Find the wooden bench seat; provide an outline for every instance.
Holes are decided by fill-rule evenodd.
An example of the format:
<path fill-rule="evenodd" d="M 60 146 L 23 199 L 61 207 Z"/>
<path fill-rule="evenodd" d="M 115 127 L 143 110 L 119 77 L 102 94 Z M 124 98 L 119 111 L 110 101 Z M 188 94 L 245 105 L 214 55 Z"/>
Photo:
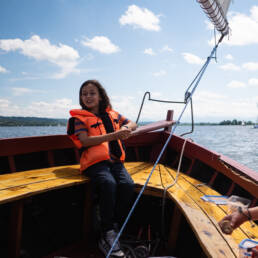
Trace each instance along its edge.
<path fill-rule="evenodd" d="M 205 253 L 209 257 L 238 257 L 238 245 L 243 239 L 247 238 L 258 239 L 258 227 L 252 228 L 248 222 L 244 223 L 240 228 L 235 230 L 232 235 L 226 235 L 222 233 L 218 225 L 218 221 L 222 219 L 228 212 L 226 205 L 217 205 L 213 203 L 203 201 L 200 197 L 204 195 L 220 195 L 219 193 L 204 185 L 199 181 L 181 173 L 176 184 L 168 190 L 167 196 L 174 201 L 189 223 Z M 168 167 L 158 164 L 152 176 L 146 190 L 160 189 L 162 193 L 164 188 L 174 182 L 176 171 Z M 126 164 L 127 169 L 137 184 L 142 186 L 145 182 L 152 168 L 152 164 L 140 162 L 136 163 Z M 176 245 L 176 232 L 175 228 L 178 227 L 178 212 L 172 220 L 171 231 L 173 235 L 171 238 L 171 246 Z"/>
<path fill-rule="evenodd" d="M 8 253 L 8 257 L 20 257 L 20 247 L 22 236 L 23 212 L 24 200 L 29 197 L 45 192 L 62 188 L 69 187 L 80 184 L 84 184 L 89 182 L 89 178 L 80 174 L 79 169 L 79 165 L 53 167 L 42 169 L 33 170 L 0 175 L 0 204 L 9 203 L 11 204 L 10 222 L 9 231 L 9 242 L 10 247 Z M 90 208 L 90 203 L 88 198 L 90 198 L 90 188 L 86 186 L 85 191 L 85 215 Z M 90 221 L 86 214 L 84 218 L 83 224 L 85 236 L 87 234 Z"/>
<path fill-rule="evenodd" d="M 179 227 L 180 218 L 180 214 L 183 214 L 188 222 L 207 256 L 212 257 L 238 257 L 238 245 L 243 239 L 247 238 L 258 239 L 258 227 L 252 228 L 248 222 L 244 223 L 240 228 L 235 230 L 232 235 L 228 236 L 222 233 L 218 225 L 218 221 L 222 219 L 228 212 L 227 207 L 222 205 L 218 205 L 201 200 L 200 197 L 204 195 L 219 195 L 218 193 L 199 181 L 188 176 L 180 173 L 177 183 L 167 191 L 167 197 L 173 200 L 179 212 L 174 211 L 174 215 L 171 219 L 171 228 L 170 243 L 171 248 L 175 247 L 177 234 L 176 228 Z M 89 182 L 89 178 L 80 174 L 78 165 L 67 166 L 53 167 L 22 172 L 0 175 L 0 204 L 11 202 L 14 204 L 13 213 L 13 223 L 14 227 L 10 241 L 17 243 L 15 250 L 11 253 L 10 257 L 18 257 L 21 238 L 22 217 L 23 209 L 22 202 L 25 198 L 48 191 L 80 184 L 85 184 Z M 166 166 L 159 164 L 156 168 L 147 187 L 145 192 L 158 196 L 162 196 L 164 187 L 172 183 L 176 175 L 176 171 Z M 153 166 L 153 163 L 139 162 L 128 162 L 124 164 L 136 184 L 136 190 L 139 191 L 145 182 Z"/>
<path fill-rule="evenodd" d="M 10 202 L 16 200 L 22 199 L 28 197 L 44 192 L 60 188 L 68 187 L 73 185 L 85 183 L 89 181 L 88 178 L 80 174 L 79 169 L 79 165 L 75 165 L 71 166 L 67 166 L 53 167 L 42 169 L 33 170 L 22 172 L 11 173 L 11 174 L 0 175 L 0 204 Z"/>

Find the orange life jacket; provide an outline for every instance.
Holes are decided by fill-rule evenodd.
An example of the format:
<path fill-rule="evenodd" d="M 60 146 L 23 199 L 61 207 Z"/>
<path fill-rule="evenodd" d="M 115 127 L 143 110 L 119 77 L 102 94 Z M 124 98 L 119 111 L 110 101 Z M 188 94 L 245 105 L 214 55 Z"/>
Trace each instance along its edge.
<path fill-rule="evenodd" d="M 68 127 L 67 131 L 69 136 L 72 140 L 77 148 L 81 149 L 83 147 L 79 139 L 74 133 L 74 118 L 78 119 L 86 126 L 88 136 L 95 136 L 107 134 L 103 123 L 101 119 L 92 113 L 86 110 L 75 109 L 70 111 L 71 117 L 68 122 Z M 104 160 L 110 160 L 109 146 L 108 142 L 104 142 L 94 146 L 86 147 L 81 156 L 80 161 L 80 170 L 81 172 L 90 166 Z M 120 128 L 119 122 L 120 116 L 116 111 L 107 108 L 106 111 L 111 119 L 114 131 L 118 131 Z M 120 140 L 117 141 L 121 150 L 122 156 L 121 154 L 120 160 L 122 163 L 125 159 L 125 153 Z"/>

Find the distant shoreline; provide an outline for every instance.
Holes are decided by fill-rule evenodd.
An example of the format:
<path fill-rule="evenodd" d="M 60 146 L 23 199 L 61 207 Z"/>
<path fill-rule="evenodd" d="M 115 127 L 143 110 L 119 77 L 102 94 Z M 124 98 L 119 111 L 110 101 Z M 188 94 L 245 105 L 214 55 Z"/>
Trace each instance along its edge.
<path fill-rule="evenodd" d="M 31 117 L 14 117 L 0 116 L 0 125 L 1 127 L 6 126 L 48 126 L 66 126 L 68 120 L 66 119 L 45 118 Z"/>
<path fill-rule="evenodd" d="M 13 127 L 34 126 L 63 126 L 67 126 L 68 119 L 43 118 L 35 117 L 14 117 L 0 116 L 0 127 Z M 251 121 L 239 121 L 235 119 L 231 120 L 224 120 L 218 123 L 210 122 L 201 122 L 193 124 L 196 126 L 210 126 L 231 125 L 252 125 L 256 124 Z M 191 123 L 181 123 L 178 125 L 183 126 L 191 126 Z M 139 125 L 145 125 L 151 123 L 151 121 L 149 122 L 140 122 Z"/>

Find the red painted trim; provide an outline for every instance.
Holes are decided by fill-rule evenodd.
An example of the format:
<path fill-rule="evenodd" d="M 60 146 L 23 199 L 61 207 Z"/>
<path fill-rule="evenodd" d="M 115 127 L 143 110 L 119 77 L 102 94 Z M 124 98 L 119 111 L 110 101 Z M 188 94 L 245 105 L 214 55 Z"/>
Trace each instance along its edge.
<path fill-rule="evenodd" d="M 129 138 L 124 141 L 126 147 L 144 146 L 151 146 L 157 143 L 159 143 L 163 142 L 162 139 L 162 131 L 157 131 L 159 132 L 151 132 L 140 135 L 135 135 L 137 136 L 131 137 Z"/>
<path fill-rule="evenodd" d="M 231 195 L 235 187 L 235 183 L 233 182 L 232 182 L 230 187 L 226 195 L 229 196 Z"/>
<path fill-rule="evenodd" d="M 8 257 L 11 258 L 16 258 L 20 257 L 20 253 L 21 241 L 22 234 L 23 214 L 23 200 L 18 200 L 20 201 L 13 202 L 11 205 L 11 214 L 9 223 L 10 223 L 9 233 L 8 252 Z"/>
<path fill-rule="evenodd" d="M 134 149 L 136 157 L 136 160 L 139 161 L 140 159 L 139 151 L 138 147 L 135 147 Z"/>
<path fill-rule="evenodd" d="M 26 137 L 20 138 L 0 139 L 0 156 L 6 156 L 13 155 L 30 153 L 35 152 L 45 151 L 57 149 L 71 148 L 75 147 L 73 143 L 67 135 L 51 135 L 49 136 Z"/>
<path fill-rule="evenodd" d="M 216 171 L 215 171 L 213 175 L 208 184 L 210 186 L 212 186 L 216 178 L 219 173 Z"/>
<path fill-rule="evenodd" d="M 186 174 L 189 175 L 190 175 L 191 172 L 195 161 L 197 159 L 191 159 L 191 163 L 189 168 L 188 169 Z"/>
<path fill-rule="evenodd" d="M 173 119 L 174 111 L 172 110 L 168 110 L 167 114 L 166 121 L 173 121 Z M 170 132 L 172 128 L 172 126 L 168 126 L 170 127 L 165 127 L 164 130 Z"/>
<path fill-rule="evenodd" d="M 11 154 L 9 157 L 8 155 L 8 161 L 10 169 L 10 171 L 13 172 L 11 173 L 16 172 L 16 168 L 14 158 Z"/>
<path fill-rule="evenodd" d="M 254 171 L 240 164 L 235 161 L 234 162 L 230 159 L 215 152 L 209 150 L 204 147 L 192 142 L 188 142 L 185 147 L 184 156 L 190 158 L 194 158 L 198 159 L 212 168 L 217 171 L 223 174 L 231 180 L 243 188 L 255 197 L 258 198 L 257 183 L 258 174 L 254 174 Z M 174 135 L 173 135 L 168 145 L 170 148 L 174 149 L 180 153 L 184 140 L 184 138 Z M 223 162 L 227 163 L 231 167 L 237 171 L 235 172 L 230 169 L 230 168 L 223 164 Z M 164 132 L 164 136 L 168 137 L 170 133 Z M 246 179 L 245 176 L 249 178 L 250 179 Z"/>
<path fill-rule="evenodd" d="M 221 160 L 227 164 L 233 167 L 254 179 L 258 182 L 258 171 L 256 172 L 253 170 L 233 160 L 226 156 L 222 155 L 220 156 L 220 160 Z"/>
<path fill-rule="evenodd" d="M 52 149 L 51 151 L 50 149 L 47 153 L 49 166 L 51 166 L 51 167 L 55 165 L 54 161 L 54 157 Z"/>

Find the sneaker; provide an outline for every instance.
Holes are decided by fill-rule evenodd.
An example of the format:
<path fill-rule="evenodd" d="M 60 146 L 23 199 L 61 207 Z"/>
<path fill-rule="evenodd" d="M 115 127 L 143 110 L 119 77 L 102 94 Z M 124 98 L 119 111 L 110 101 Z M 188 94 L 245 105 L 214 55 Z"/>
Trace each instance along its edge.
<path fill-rule="evenodd" d="M 100 249 L 104 254 L 106 257 L 109 252 L 115 240 L 117 235 L 115 231 L 114 230 L 110 230 L 106 232 L 105 232 L 99 241 L 98 245 Z M 124 252 L 121 250 L 119 242 L 117 240 L 117 242 L 113 249 L 111 253 L 111 257 L 124 258 L 125 256 Z"/>

